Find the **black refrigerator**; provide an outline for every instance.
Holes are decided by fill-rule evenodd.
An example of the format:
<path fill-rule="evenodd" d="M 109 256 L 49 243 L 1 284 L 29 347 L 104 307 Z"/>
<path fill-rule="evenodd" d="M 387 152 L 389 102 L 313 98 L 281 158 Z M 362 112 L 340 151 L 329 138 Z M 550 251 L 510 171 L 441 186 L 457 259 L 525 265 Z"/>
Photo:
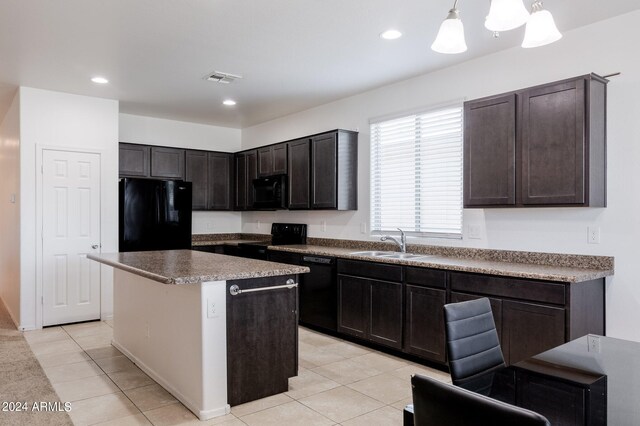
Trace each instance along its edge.
<path fill-rule="evenodd" d="M 161 180 L 130 178 L 122 178 L 119 184 L 119 251 L 124 252 L 156 250 L 190 249 L 191 245 L 192 219 L 192 183 L 179 180 Z"/>

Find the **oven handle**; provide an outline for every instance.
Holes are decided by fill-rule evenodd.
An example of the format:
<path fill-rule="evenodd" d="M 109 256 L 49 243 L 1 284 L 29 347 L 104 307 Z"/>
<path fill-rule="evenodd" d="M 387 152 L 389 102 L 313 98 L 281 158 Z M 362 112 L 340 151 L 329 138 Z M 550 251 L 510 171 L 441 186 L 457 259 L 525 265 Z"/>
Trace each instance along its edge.
<path fill-rule="evenodd" d="M 229 289 L 229 293 L 233 296 L 239 295 L 245 293 L 257 292 L 273 290 L 282 289 L 286 288 L 287 289 L 292 289 L 298 287 L 298 283 L 295 283 L 293 279 L 288 279 L 285 285 L 274 286 L 266 287 L 253 288 L 244 290 L 240 289 L 238 285 L 232 285 Z"/>

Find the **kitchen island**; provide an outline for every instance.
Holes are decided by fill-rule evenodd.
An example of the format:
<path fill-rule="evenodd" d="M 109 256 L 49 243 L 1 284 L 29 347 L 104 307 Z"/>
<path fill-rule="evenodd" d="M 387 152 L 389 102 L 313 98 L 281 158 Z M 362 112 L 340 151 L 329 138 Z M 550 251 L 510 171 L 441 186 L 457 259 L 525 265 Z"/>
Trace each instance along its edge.
<path fill-rule="evenodd" d="M 230 413 L 230 406 L 286 391 L 288 378 L 297 375 L 297 275 L 309 272 L 305 267 L 185 250 L 88 255 L 90 259 L 114 267 L 114 322 L 113 345 L 173 395 L 202 420 Z"/>

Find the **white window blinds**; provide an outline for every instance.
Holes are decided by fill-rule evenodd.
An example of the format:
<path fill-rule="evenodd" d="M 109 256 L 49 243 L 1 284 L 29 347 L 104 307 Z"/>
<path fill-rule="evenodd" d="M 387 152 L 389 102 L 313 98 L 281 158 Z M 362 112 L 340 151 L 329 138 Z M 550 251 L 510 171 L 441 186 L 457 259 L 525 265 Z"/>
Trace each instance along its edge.
<path fill-rule="evenodd" d="M 462 128 L 462 106 L 454 106 L 371 124 L 371 231 L 376 232 L 395 231 L 397 227 L 413 233 L 437 237 L 462 238 Z"/>

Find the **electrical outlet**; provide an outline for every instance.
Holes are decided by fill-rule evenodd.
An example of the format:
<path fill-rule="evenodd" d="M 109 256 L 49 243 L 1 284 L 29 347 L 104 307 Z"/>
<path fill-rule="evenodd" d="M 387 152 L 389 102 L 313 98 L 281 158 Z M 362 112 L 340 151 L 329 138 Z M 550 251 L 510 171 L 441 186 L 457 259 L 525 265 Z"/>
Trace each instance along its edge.
<path fill-rule="evenodd" d="M 216 316 L 216 310 L 217 312 L 215 301 L 210 299 L 207 299 L 207 317 L 210 318 L 215 318 Z"/>
<path fill-rule="evenodd" d="M 214 230 L 214 223 L 212 222 L 207 222 L 207 225 L 206 223 L 207 230 L 212 231 Z"/>
<path fill-rule="evenodd" d="M 321 226 L 322 232 L 326 232 L 326 221 L 324 220 L 322 221 L 321 222 Z"/>
<path fill-rule="evenodd" d="M 600 353 L 601 351 L 601 344 L 600 337 L 595 335 L 589 335 L 587 336 L 588 344 L 588 350 L 589 352 Z"/>
<path fill-rule="evenodd" d="M 365 222 L 361 222 L 360 227 L 360 233 L 362 234 L 366 234 L 367 232 L 367 223 Z"/>
<path fill-rule="evenodd" d="M 470 225 L 472 224 L 468 225 L 468 238 L 471 239 L 481 239 L 481 226 L 479 225 Z"/>
<path fill-rule="evenodd" d="M 588 240 L 587 240 L 589 244 L 600 244 L 600 228 L 598 227 L 588 227 Z"/>
<path fill-rule="evenodd" d="M 261 221 L 257 221 L 257 223 L 255 224 L 255 228 L 258 232 L 260 230 L 261 226 Z"/>

